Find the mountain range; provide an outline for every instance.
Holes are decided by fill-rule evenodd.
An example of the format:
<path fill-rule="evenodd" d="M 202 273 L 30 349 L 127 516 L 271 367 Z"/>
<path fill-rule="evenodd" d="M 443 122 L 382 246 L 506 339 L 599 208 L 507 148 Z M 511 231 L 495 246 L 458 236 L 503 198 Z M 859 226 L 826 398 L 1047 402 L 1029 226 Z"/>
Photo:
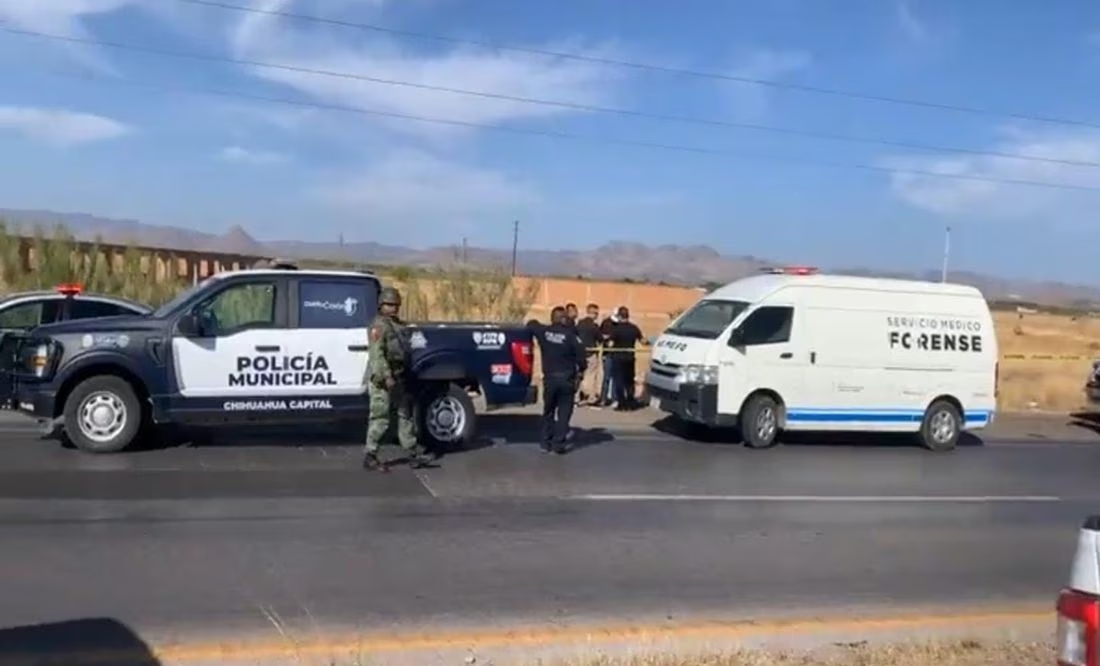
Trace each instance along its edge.
<path fill-rule="evenodd" d="M 511 266 L 511 250 L 471 247 L 443 246 L 421 249 L 367 242 L 342 243 L 293 240 L 259 241 L 238 225 L 219 235 L 171 226 L 161 226 L 134 220 L 99 217 L 91 214 L 0 208 L 0 219 L 6 222 L 9 229 L 29 236 L 37 226 L 47 232 L 58 223 L 80 240 L 92 241 L 97 237 L 108 243 L 133 244 L 148 247 L 286 258 L 342 261 L 376 265 L 423 267 L 449 265 L 463 261 L 475 265 Z M 695 286 L 721 284 L 759 271 L 775 263 L 753 255 L 726 256 L 707 246 L 651 245 L 622 241 L 609 243 L 592 250 L 519 250 L 516 264 L 521 274 L 638 281 Z M 956 270 L 950 280 L 979 287 L 989 300 L 1011 300 L 1090 307 L 1100 303 L 1100 287 L 1051 281 L 1018 280 Z M 847 267 L 831 267 L 829 272 L 857 275 L 939 280 L 939 271 L 908 273 Z"/>

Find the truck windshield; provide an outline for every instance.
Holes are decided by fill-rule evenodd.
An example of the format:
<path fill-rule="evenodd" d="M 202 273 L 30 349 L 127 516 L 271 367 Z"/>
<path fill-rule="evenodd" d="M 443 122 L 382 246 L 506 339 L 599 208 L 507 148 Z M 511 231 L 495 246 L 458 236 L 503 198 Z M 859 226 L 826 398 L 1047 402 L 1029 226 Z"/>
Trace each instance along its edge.
<path fill-rule="evenodd" d="M 166 316 L 172 312 L 183 303 L 189 299 L 196 293 L 206 287 L 213 277 L 209 277 L 189 288 L 182 291 L 173 298 L 156 309 L 151 316 L 158 318 Z"/>
<path fill-rule="evenodd" d="M 676 335 L 707 339 L 715 339 L 748 307 L 750 303 L 739 301 L 713 300 L 709 299 L 699 301 L 679 318 L 665 333 Z"/>

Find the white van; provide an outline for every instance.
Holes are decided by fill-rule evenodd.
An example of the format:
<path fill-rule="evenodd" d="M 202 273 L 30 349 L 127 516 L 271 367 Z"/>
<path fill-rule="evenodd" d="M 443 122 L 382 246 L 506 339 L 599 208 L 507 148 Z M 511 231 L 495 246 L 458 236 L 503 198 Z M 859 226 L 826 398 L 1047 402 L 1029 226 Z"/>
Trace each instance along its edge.
<path fill-rule="evenodd" d="M 934 450 L 953 450 L 962 430 L 983 428 L 994 421 L 999 351 L 992 316 L 983 295 L 973 287 L 954 284 L 820 274 L 813 268 L 787 268 L 738 280 L 710 293 L 676 319 L 656 340 L 645 383 L 653 406 L 689 422 L 713 427 L 738 426 L 746 445 L 759 449 L 774 446 L 781 431 L 870 431 L 919 433 L 922 445 Z"/>

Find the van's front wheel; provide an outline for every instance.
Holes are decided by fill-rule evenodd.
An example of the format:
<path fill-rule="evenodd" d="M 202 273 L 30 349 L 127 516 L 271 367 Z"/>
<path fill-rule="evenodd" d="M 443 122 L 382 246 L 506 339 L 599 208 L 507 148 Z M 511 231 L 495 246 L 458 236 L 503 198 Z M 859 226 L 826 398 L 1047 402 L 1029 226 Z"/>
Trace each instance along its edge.
<path fill-rule="evenodd" d="M 944 400 L 936 400 L 926 411 L 919 434 L 922 445 L 927 449 L 938 452 L 944 452 L 952 450 L 956 447 L 961 434 L 963 424 L 960 412 L 951 402 Z"/>
<path fill-rule="evenodd" d="M 755 395 L 746 404 L 740 415 L 740 427 L 742 439 L 746 446 L 755 449 L 761 449 L 773 447 L 778 443 L 780 406 L 776 401 L 767 395 Z"/>

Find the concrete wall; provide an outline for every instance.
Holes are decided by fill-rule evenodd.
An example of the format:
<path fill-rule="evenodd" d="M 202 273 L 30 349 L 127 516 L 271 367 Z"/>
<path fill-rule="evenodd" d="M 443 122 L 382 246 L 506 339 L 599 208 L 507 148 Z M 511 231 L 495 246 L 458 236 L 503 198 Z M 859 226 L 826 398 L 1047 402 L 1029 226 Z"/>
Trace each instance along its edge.
<path fill-rule="evenodd" d="M 168 279 L 183 279 L 189 282 L 196 282 L 218 272 L 246 268 L 267 257 L 229 253 L 182 250 L 136 246 L 129 248 L 125 246 L 78 241 L 73 244 L 78 254 L 82 255 L 84 261 L 90 262 L 96 253 L 105 258 L 112 268 L 118 270 L 123 266 L 125 252 L 129 249 L 140 255 L 143 272 L 158 282 Z M 37 266 L 33 238 L 22 238 L 20 253 L 24 270 L 33 271 Z"/>
<path fill-rule="evenodd" d="M 532 279 L 540 285 L 530 312 L 531 316 L 545 319 L 553 306 L 574 302 L 583 311 L 588 302 L 598 304 L 604 317 L 620 304 L 630 308 L 634 320 L 649 335 L 658 333 L 675 313 L 693 304 L 704 293 L 701 289 L 618 282 L 604 282 L 573 279 L 516 277 L 516 293 L 524 293 Z M 112 267 L 121 268 L 127 248 L 140 254 L 143 272 L 158 282 L 168 279 L 182 279 L 193 283 L 221 271 L 245 268 L 269 258 L 261 256 L 136 246 L 130 248 L 120 245 L 79 242 L 73 243 L 85 261 L 91 262 L 93 251 L 105 257 Z M 24 271 L 33 271 L 36 266 L 32 239 L 24 237 L 21 250 Z"/>

